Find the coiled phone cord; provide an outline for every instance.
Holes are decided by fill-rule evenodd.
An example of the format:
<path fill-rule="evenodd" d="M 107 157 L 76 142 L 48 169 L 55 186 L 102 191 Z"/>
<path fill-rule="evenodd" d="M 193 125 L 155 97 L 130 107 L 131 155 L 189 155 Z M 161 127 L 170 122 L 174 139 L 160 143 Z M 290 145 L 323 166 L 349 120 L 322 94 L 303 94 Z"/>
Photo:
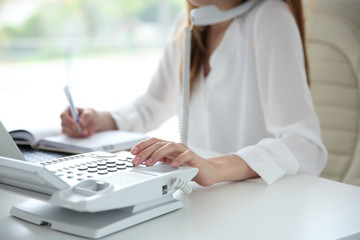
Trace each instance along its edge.
<path fill-rule="evenodd" d="M 193 24 L 189 27 L 185 28 L 184 33 L 183 57 L 182 74 L 182 109 L 181 132 L 180 131 L 181 138 L 181 142 L 187 145 L 188 141 L 189 123 L 189 111 L 190 89 L 190 78 L 191 58 L 190 56 L 191 52 L 191 39 Z"/>
<path fill-rule="evenodd" d="M 182 190 L 185 194 L 190 194 L 192 191 L 192 189 L 190 185 L 186 182 L 180 178 L 178 177 L 176 177 L 173 181 L 172 186 L 171 184 L 170 189 L 178 189 Z"/>

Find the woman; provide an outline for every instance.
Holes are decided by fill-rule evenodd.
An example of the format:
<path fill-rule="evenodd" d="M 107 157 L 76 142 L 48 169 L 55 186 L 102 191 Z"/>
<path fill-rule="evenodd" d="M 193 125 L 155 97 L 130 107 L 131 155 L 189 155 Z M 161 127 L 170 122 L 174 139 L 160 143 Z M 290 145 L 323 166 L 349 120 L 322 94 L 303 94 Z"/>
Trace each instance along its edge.
<path fill-rule="evenodd" d="M 299 172 L 316 175 L 320 174 L 327 161 L 327 152 L 321 140 L 319 123 L 313 107 L 309 89 L 310 81 L 308 74 L 301 0 L 263 0 L 243 16 L 227 21 L 205 27 L 194 27 L 192 41 L 191 94 L 189 140 L 188 145 L 152 138 L 139 143 L 130 151 L 136 156 L 132 162 L 137 165 L 143 162 L 150 166 L 159 161 L 165 161 L 176 167 L 182 164 L 198 168 L 199 172 L 194 179 L 199 185 L 208 186 L 218 182 L 243 180 L 260 176 L 266 183 L 270 184 L 285 175 L 291 175 Z M 110 129 L 147 132 L 157 127 L 176 112 L 180 94 L 181 38 L 176 38 L 167 47 L 158 69 L 146 93 L 128 106 L 115 111 L 101 112 L 90 109 L 80 109 L 80 124 L 83 131 L 77 134 L 77 127 L 68 110 L 61 114 L 63 132 L 71 136 L 89 136 L 95 132 Z M 205 5 L 215 4 L 221 9 L 226 10 L 241 4 L 244 0 L 188 0 L 188 10 Z M 191 150 L 193 146 L 225 154 L 219 157 L 204 159 Z M 189 18 L 185 23 L 189 25 Z"/>

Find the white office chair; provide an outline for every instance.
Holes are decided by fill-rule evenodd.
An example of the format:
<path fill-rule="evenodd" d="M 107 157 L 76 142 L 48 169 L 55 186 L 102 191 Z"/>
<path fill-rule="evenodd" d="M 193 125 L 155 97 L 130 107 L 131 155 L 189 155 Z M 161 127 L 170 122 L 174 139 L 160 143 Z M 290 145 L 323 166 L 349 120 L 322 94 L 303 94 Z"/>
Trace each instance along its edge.
<path fill-rule="evenodd" d="M 323 177 L 360 186 L 360 64 L 360 0 L 305 0 L 304 5 L 307 19 L 306 23 L 307 31 L 307 41 L 310 69 L 310 77 L 312 81 L 311 90 L 316 110 L 320 119 L 322 132 L 322 137 L 329 153 L 328 163 L 325 168 L 322 174 Z"/>

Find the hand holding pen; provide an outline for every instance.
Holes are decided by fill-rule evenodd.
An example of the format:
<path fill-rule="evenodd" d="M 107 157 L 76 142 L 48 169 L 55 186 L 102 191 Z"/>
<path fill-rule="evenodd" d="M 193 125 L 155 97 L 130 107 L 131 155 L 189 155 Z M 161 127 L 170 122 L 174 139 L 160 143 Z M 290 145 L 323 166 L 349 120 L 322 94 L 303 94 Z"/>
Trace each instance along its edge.
<path fill-rule="evenodd" d="M 77 108 L 79 115 L 79 119 L 78 124 L 72 115 L 71 106 L 62 112 L 60 116 L 61 119 L 62 133 L 71 137 L 88 137 L 92 136 L 95 132 L 103 130 L 108 130 L 111 128 L 103 129 L 100 128 L 101 122 L 108 122 L 105 120 L 111 118 L 110 114 L 105 112 L 107 111 L 99 112 L 91 108 Z M 78 126 L 81 125 L 81 132 L 79 132 Z"/>
<path fill-rule="evenodd" d="M 113 130 L 117 129 L 115 122 L 108 111 L 97 111 L 91 108 L 76 108 L 72 99 L 68 85 L 64 89 L 70 106 L 60 116 L 62 123 L 62 132 L 67 135 L 71 137 L 88 137 L 92 136 L 95 132 L 100 131 L 109 130 Z M 75 126 L 74 121 L 76 124 Z"/>
<path fill-rule="evenodd" d="M 76 123 L 78 127 L 78 133 L 81 133 L 81 127 L 79 123 L 79 113 L 77 109 L 74 104 L 70 91 L 69 87 L 67 86 L 65 86 L 64 90 L 68 100 L 70 107 L 70 111 L 72 116 Z"/>

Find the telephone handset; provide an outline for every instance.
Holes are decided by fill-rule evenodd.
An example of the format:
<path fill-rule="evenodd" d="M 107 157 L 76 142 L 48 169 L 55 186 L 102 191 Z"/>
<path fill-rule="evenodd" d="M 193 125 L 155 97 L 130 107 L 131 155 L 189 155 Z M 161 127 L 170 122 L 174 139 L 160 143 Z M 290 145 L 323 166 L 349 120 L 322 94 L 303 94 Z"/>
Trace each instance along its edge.
<path fill-rule="evenodd" d="M 252 8 L 259 0 L 251 0 L 246 2 L 228 10 L 223 10 L 219 9 L 216 5 L 212 5 L 201 7 L 196 8 L 192 10 L 191 10 L 190 14 L 191 24 L 195 26 L 203 26 L 210 25 L 226 21 L 242 15 L 244 14 Z"/>
<path fill-rule="evenodd" d="M 191 23 L 190 27 L 184 29 L 184 36 L 182 74 L 182 100 L 181 133 L 181 141 L 185 144 L 187 144 L 188 136 L 188 128 L 189 110 L 190 88 L 190 71 L 191 65 L 190 61 L 191 51 L 191 33 L 193 26 L 204 26 L 219 23 L 241 16 L 247 12 L 255 6 L 260 0 L 250 0 L 235 7 L 228 10 L 223 10 L 219 9 L 216 5 L 212 5 L 201 7 L 196 8 L 190 11 L 190 17 Z"/>

